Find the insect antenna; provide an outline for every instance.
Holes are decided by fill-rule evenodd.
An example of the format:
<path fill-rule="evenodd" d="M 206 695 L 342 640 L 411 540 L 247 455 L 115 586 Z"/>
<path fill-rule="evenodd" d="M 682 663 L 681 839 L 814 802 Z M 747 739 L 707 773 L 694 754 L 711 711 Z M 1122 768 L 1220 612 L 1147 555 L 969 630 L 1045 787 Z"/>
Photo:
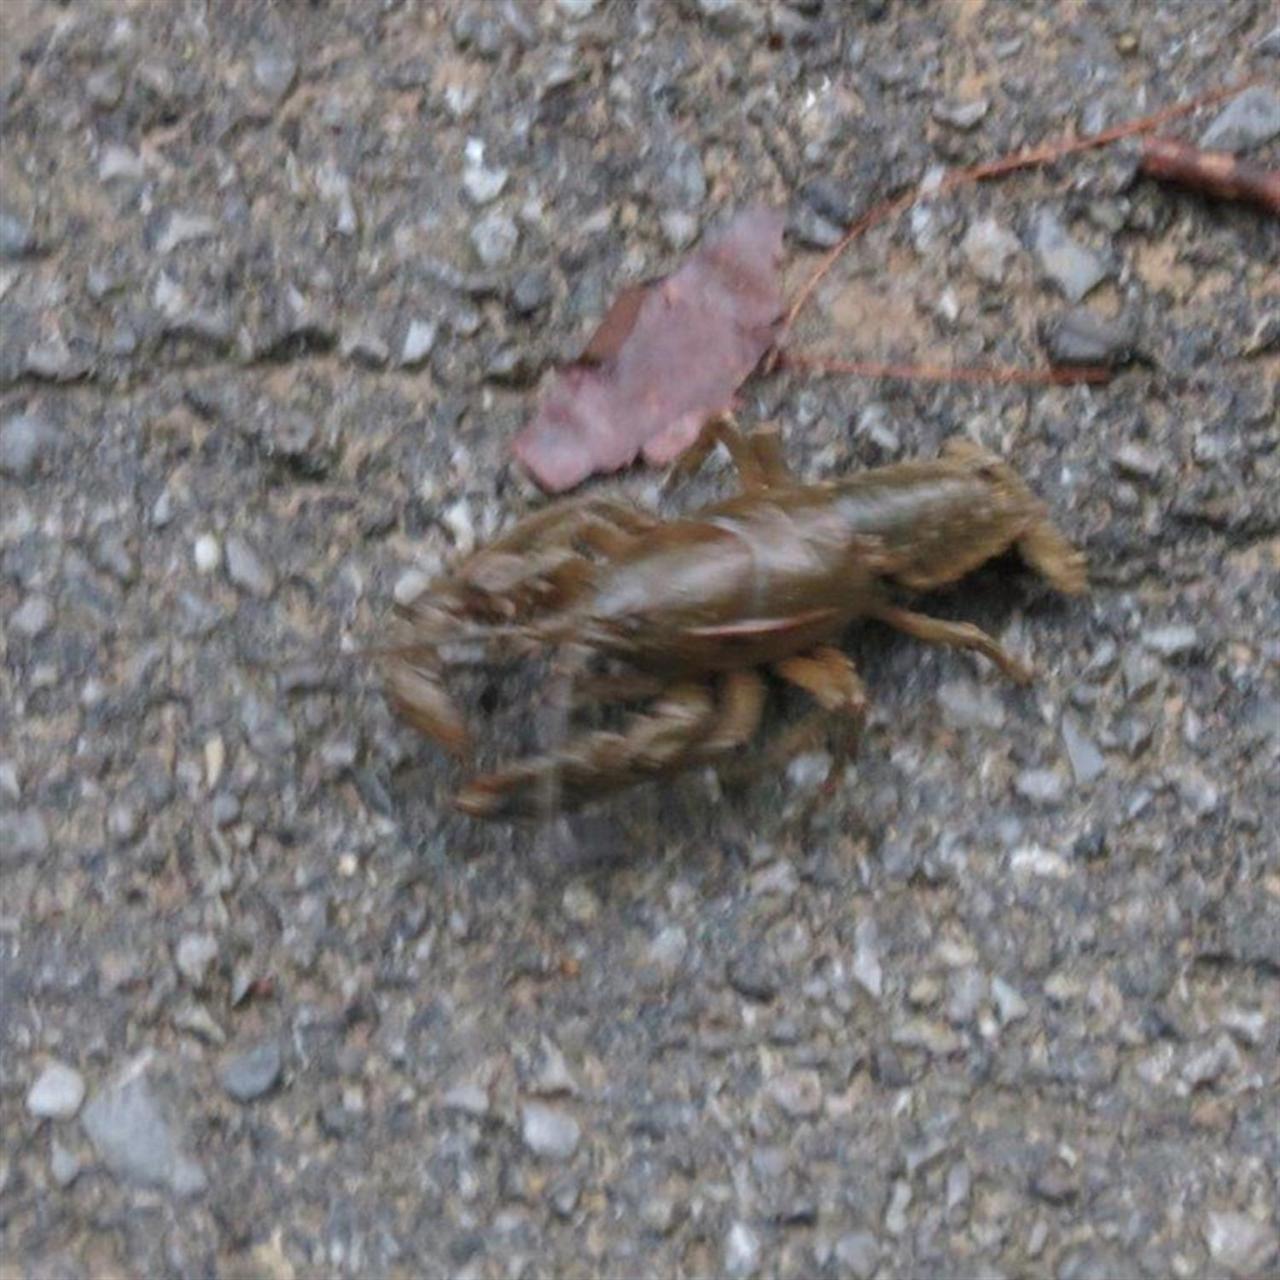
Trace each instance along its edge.
<path fill-rule="evenodd" d="M 588 645 L 562 641 L 554 652 L 551 685 L 542 713 L 537 717 L 537 734 L 540 749 L 555 758 L 568 739 L 577 685 L 590 662 L 592 651 Z M 552 835 L 554 827 L 563 825 L 556 820 L 560 810 L 561 787 L 560 766 L 549 769 L 539 784 L 539 810 L 545 819 L 539 835 L 540 853 L 555 853 Z"/>

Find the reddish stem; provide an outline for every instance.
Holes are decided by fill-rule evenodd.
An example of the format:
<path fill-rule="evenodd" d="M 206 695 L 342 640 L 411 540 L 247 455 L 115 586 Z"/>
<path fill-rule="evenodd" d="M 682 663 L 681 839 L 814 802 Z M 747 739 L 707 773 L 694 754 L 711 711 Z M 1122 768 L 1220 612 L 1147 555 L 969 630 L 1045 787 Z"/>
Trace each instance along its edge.
<path fill-rule="evenodd" d="M 1112 371 L 1104 366 L 1061 366 L 1042 369 L 1026 369 L 1008 366 L 942 366 L 854 361 L 807 355 L 786 351 L 778 353 L 781 366 L 816 375 L 844 375 L 928 382 L 958 382 L 997 385 L 1063 385 L 1104 383 L 1110 380 Z"/>
<path fill-rule="evenodd" d="M 919 187 L 874 207 L 852 224 L 801 288 L 783 320 L 777 342 L 779 346 L 785 341 L 800 311 L 852 241 L 873 227 L 905 211 L 923 199 L 937 199 L 968 183 L 986 180 L 1025 168 L 1051 163 L 1072 154 L 1104 146 L 1125 138 L 1151 132 L 1172 120 L 1234 96 L 1257 82 L 1256 77 L 1225 89 L 1216 90 L 1145 116 L 1081 138 L 1068 138 L 1021 151 L 990 162 L 951 171 L 927 190 Z"/>
<path fill-rule="evenodd" d="M 1275 214 L 1280 214 L 1280 171 L 1268 170 L 1223 151 L 1203 150 L 1177 139 L 1162 137 L 1144 138 L 1141 169 L 1145 175 L 1158 180 L 1175 182 L 1214 197 L 1252 202 Z"/>

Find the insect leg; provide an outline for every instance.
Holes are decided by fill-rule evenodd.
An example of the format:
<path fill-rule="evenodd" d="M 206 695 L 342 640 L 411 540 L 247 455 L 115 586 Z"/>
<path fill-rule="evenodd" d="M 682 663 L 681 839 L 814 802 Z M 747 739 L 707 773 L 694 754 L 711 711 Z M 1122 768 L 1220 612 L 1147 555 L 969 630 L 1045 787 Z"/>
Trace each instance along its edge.
<path fill-rule="evenodd" d="M 455 755 L 464 755 L 470 748 L 471 737 L 461 713 L 444 689 L 438 665 L 424 656 L 418 663 L 403 657 L 387 663 L 385 681 L 388 700 L 402 719 L 419 732 L 439 743 Z"/>
<path fill-rule="evenodd" d="M 582 548 L 609 556 L 618 555 L 636 535 L 655 527 L 657 519 L 617 501 L 593 499 L 582 502 L 566 504 L 523 520 L 501 538 L 473 554 L 459 566 L 454 575 L 461 582 L 493 595 L 533 583 L 576 559 Z"/>
<path fill-rule="evenodd" d="M 1084 555 L 1067 541 L 1045 514 L 1034 520 L 1028 529 L 1016 542 L 1019 553 L 1024 561 L 1064 594 L 1079 595 L 1087 588 L 1087 565 Z"/>
<path fill-rule="evenodd" d="M 748 742 L 757 732 L 763 713 L 766 691 L 764 683 L 754 670 L 740 670 L 726 673 L 721 680 L 721 701 L 716 722 L 705 737 L 699 741 L 683 765 L 696 765 L 712 763 Z"/>
<path fill-rule="evenodd" d="M 1023 560 L 1060 591 L 1069 595 L 1082 594 L 1086 588 L 1086 563 L 1083 554 L 1071 545 L 1050 520 L 1047 509 L 1010 465 L 965 437 L 954 437 L 943 446 L 944 455 L 989 478 L 1015 496 L 1024 508 L 1025 527 L 1013 540 Z"/>
<path fill-rule="evenodd" d="M 570 545 L 583 527 L 590 524 L 609 523 L 626 532 L 637 533 L 652 527 L 656 518 L 616 500 L 596 497 L 560 501 L 523 518 L 472 556 L 471 560 L 482 558 L 490 552 L 523 552 L 529 549 Z"/>
<path fill-rule="evenodd" d="M 637 672 L 620 672 L 585 676 L 576 683 L 574 694 L 574 706 L 634 701 L 657 697 L 670 683 L 661 677 Z"/>
<path fill-rule="evenodd" d="M 944 621 L 886 603 L 876 605 L 868 615 L 925 642 L 952 646 L 977 651 L 993 662 L 1009 677 L 1019 683 L 1028 683 L 1032 677 L 1032 672 L 1024 663 L 1010 654 L 993 638 L 973 624 Z"/>
<path fill-rule="evenodd" d="M 650 713 L 635 717 L 623 732 L 595 731 L 573 739 L 558 750 L 513 763 L 467 784 L 454 800 L 457 808 L 475 818 L 503 818 L 545 814 L 549 790 L 559 806 L 569 809 L 682 765 L 684 758 L 715 725 L 717 715 L 709 690 L 703 685 L 683 684 L 670 687 Z"/>
<path fill-rule="evenodd" d="M 823 715 L 838 715 L 837 731 L 830 743 L 832 761 L 823 788 L 824 794 L 831 791 L 851 753 L 864 720 L 868 704 L 865 686 L 848 656 L 834 647 L 822 646 L 807 654 L 799 655 L 773 663 L 773 670 L 782 678 L 808 692 L 818 703 Z M 796 728 L 802 735 L 816 717 L 805 717 Z"/>
<path fill-rule="evenodd" d="M 694 443 L 673 466 L 663 487 L 668 492 L 695 475 L 718 444 L 724 444 L 738 472 L 744 491 L 753 492 L 795 484 L 782 455 L 779 436 L 775 428 L 764 428 L 744 435 L 731 414 L 722 414 L 708 420 Z"/>
<path fill-rule="evenodd" d="M 766 487 L 786 487 L 797 483 L 783 456 L 781 436 L 776 426 L 771 424 L 757 428 L 746 440 L 754 451 L 757 463 Z"/>

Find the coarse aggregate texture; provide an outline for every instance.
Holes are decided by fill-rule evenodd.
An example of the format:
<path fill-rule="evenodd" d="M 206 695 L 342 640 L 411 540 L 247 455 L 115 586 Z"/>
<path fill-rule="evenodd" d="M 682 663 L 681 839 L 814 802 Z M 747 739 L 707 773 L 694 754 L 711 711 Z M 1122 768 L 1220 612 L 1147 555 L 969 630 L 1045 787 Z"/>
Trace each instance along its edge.
<path fill-rule="evenodd" d="M 1015 689 L 975 659 L 867 627 L 847 641 L 874 701 L 867 731 L 831 802 L 804 816 L 823 762 L 806 756 L 739 789 L 688 776 L 546 831 L 472 825 L 447 809 L 453 766 L 390 718 L 367 662 L 349 658 L 442 563 L 543 501 L 509 459 L 539 377 L 574 352 L 619 289 L 669 269 L 718 217 L 760 200 L 786 208 L 789 292 L 860 210 L 946 167 L 1122 120 L 1253 74 L 1271 87 L 1213 131 L 1220 107 L 1170 128 L 1186 139 L 1223 135 L 1259 164 L 1280 165 L 1271 117 L 1280 66 L 1274 8 L 1261 0 L 1115 5 L 886 0 L 3 1 L 0 20 L 0 1271 L 26 1277 L 493 1277 L 1263 1277 L 1280 1266 L 1280 429 L 1280 225 L 1259 212 L 1141 181 L 1125 145 L 927 203 L 860 240 L 819 290 L 793 341 L 848 358 L 1038 365 L 1046 355 L 1128 362 L 1108 386 L 1036 389 L 773 376 L 743 389 L 742 421 L 777 421 L 795 469 L 811 478 L 920 455 L 965 432 L 1014 461 L 1091 559 L 1092 594 L 1065 602 L 1004 561 L 926 606 L 985 626 L 1035 664 L 1035 685 Z M 514 671 L 481 697 L 480 726 L 540 699 L 536 675 Z M 637 471 L 598 487 L 656 501 L 657 478 Z M 669 500 L 673 510 L 728 483 L 720 472 Z"/>

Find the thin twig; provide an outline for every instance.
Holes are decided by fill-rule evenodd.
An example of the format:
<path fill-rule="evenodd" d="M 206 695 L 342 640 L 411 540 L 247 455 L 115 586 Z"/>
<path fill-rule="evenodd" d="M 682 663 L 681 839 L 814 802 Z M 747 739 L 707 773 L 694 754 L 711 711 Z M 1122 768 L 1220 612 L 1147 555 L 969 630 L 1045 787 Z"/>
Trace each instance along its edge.
<path fill-rule="evenodd" d="M 1216 90 L 1145 116 L 1081 138 L 1068 138 L 1021 151 L 990 162 L 950 171 L 937 183 L 926 188 L 921 185 L 895 198 L 874 207 L 851 225 L 840 240 L 829 252 L 798 292 L 781 325 L 776 345 L 780 347 L 788 335 L 800 311 L 852 241 L 874 227 L 902 213 L 924 199 L 937 199 L 965 184 L 992 179 L 1021 169 L 1048 164 L 1072 154 L 1098 148 L 1129 137 L 1151 132 L 1171 121 L 1234 96 L 1257 82 L 1256 77 L 1227 88 Z"/>
<path fill-rule="evenodd" d="M 1144 175 L 1160 181 L 1171 181 L 1217 198 L 1252 202 L 1273 213 L 1280 214 L 1280 171 L 1268 170 L 1223 151 L 1203 150 L 1181 140 L 1165 137 L 1144 138 L 1140 168 Z"/>
<path fill-rule="evenodd" d="M 784 351 L 779 354 L 780 365 L 814 375 L 841 375 L 927 382 L 958 382 L 993 385 L 1070 385 L 1080 383 L 1095 384 L 1108 382 L 1113 371 L 1103 366 L 1059 366 L 1043 369 L 1027 369 L 1009 366 L 944 366 L 850 361 Z"/>

